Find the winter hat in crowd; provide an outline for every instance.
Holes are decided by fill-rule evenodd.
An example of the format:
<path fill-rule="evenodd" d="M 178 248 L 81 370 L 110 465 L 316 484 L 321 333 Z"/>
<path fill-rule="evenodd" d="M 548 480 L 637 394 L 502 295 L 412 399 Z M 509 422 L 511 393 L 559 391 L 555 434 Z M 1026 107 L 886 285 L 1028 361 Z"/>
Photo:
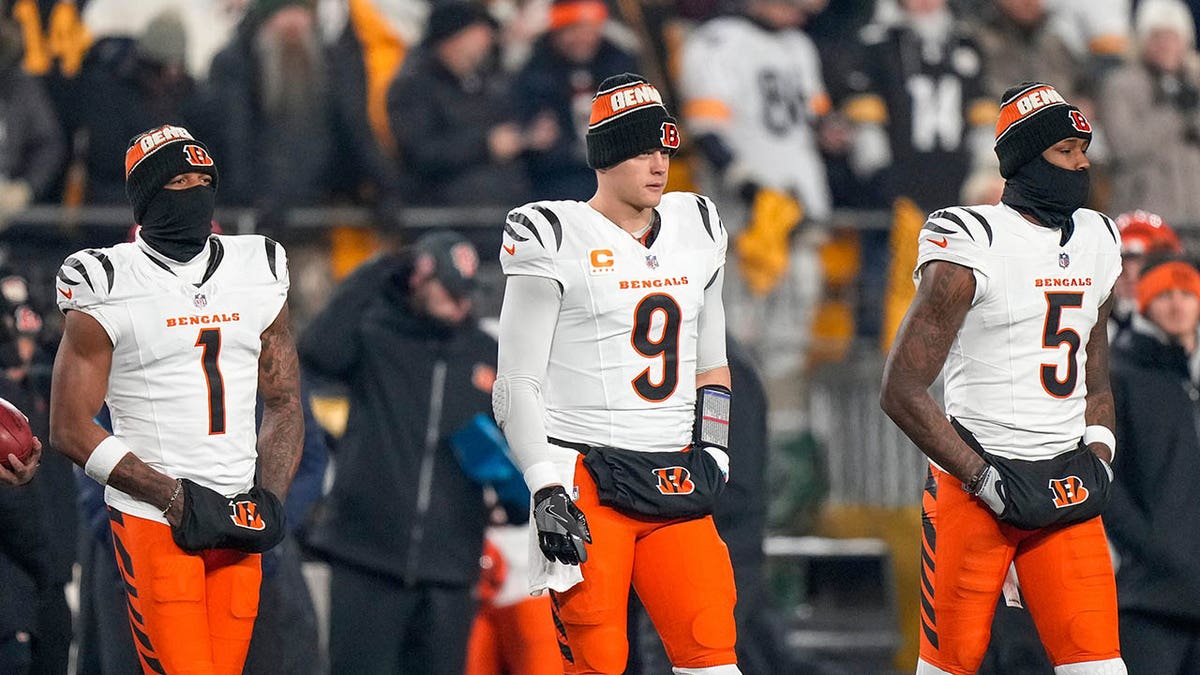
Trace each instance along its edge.
<path fill-rule="evenodd" d="M 1195 47 L 1195 31 L 1192 14 L 1187 5 L 1179 0 L 1143 0 L 1138 5 L 1135 15 L 1134 24 L 1138 44 L 1144 47 L 1152 32 L 1159 29 L 1172 30 L 1179 33 L 1189 47 Z"/>
<path fill-rule="evenodd" d="M 675 118 L 669 114 L 657 89 L 641 76 L 629 72 L 604 79 L 593 99 L 590 119 L 586 137 L 588 165 L 595 169 L 607 168 L 647 151 L 665 149 L 673 154 L 680 146 L 680 135 Z"/>
<path fill-rule="evenodd" d="M 454 297 L 462 298 L 467 296 L 478 287 L 477 275 L 479 264 L 477 251 L 471 242 L 453 231 L 446 230 L 433 232 L 418 239 L 414 244 L 418 270 L 424 266 Z"/>
<path fill-rule="evenodd" d="M 160 64 L 182 64 L 186 56 L 187 36 L 186 29 L 178 11 L 171 8 L 162 12 L 152 19 L 136 42 L 137 53 L 146 60 Z"/>
<path fill-rule="evenodd" d="M 1026 82 L 1007 89 L 1001 100 L 1001 109 L 996 128 L 995 151 L 999 159 L 1001 175 L 1007 179 L 1012 177 L 1023 165 L 1037 157 L 1048 148 L 1063 139 L 1075 137 L 1090 141 L 1092 132 L 1089 122 L 1076 106 L 1070 105 L 1050 84 Z"/>
<path fill-rule="evenodd" d="M 483 24 L 493 28 L 497 28 L 497 23 L 485 8 L 472 2 L 452 2 L 447 4 L 439 4 L 434 7 L 427 22 L 426 30 L 423 40 L 426 45 L 434 46 L 455 35 L 461 31 L 476 24 Z"/>
<path fill-rule="evenodd" d="M 608 17 L 608 11 L 606 3 L 602 0 L 554 0 L 549 12 L 549 30 L 555 30 L 578 23 L 584 22 L 600 24 L 604 23 Z"/>
<path fill-rule="evenodd" d="M 1178 260 L 1173 260 L 1146 269 L 1139 278 L 1136 288 L 1136 299 L 1139 313 L 1144 314 L 1151 301 L 1161 294 L 1171 290 L 1183 290 L 1200 298 L 1200 273 L 1189 263 Z"/>
<path fill-rule="evenodd" d="M 217 188 L 218 174 L 215 164 L 205 145 L 193 137 L 186 129 L 177 126 L 165 125 L 139 134 L 132 139 L 125 158 L 126 192 L 133 209 L 135 222 L 140 223 L 151 200 L 174 176 L 185 173 L 204 173 L 211 176 L 213 190 Z"/>

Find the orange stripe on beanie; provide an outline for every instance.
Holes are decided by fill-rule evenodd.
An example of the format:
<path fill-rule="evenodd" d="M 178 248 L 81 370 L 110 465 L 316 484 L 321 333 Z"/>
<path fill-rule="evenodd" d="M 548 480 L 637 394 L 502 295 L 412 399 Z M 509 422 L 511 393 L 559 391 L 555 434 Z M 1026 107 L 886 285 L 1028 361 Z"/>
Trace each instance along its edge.
<path fill-rule="evenodd" d="M 996 127 L 995 151 L 1000 161 L 1000 172 L 1005 179 L 1010 178 L 1025 164 L 1056 143 L 1066 138 L 1076 137 L 1090 141 L 1092 136 L 1090 123 L 1078 108 L 1070 104 L 1048 83 L 1026 82 L 1008 89 L 1001 98 L 1001 108 Z"/>
<path fill-rule="evenodd" d="M 1137 282 L 1136 293 L 1138 311 L 1143 314 L 1152 300 L 1161 294 L 1171 290 L 1182 290 L 1190 293 L 1200 298 L 1200 273 L 1190 264 L 1180 261 L 1172 261 L 1154 267 L 1143 273 Z"/>
<path fill-rule="evenodd" d="M 588 165 L 593 168 L 603 169 L 645 152 L 660 149 L 674 153 L 680 145 L 680 136 L 676 120 L 668 112 L 659 91 L 640 75 L 626 73 L 604 79 L 593 99 L 588 131 L 586 136 Z"/>

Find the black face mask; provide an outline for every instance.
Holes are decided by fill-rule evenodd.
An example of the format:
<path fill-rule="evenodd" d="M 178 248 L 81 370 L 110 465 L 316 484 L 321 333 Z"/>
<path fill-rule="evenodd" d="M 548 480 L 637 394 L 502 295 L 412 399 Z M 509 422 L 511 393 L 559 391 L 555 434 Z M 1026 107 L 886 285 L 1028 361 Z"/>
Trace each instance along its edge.
<path fill-rule="evenodd" d="M 1001 201 L 1024 214 L 1031 216 L 1043 226 L 1062 230 L 1061 245 L 1065 245 L 1073 233 L 1072 214 L 1086 203 L 1090 190 L 1090 178 L 1088 170 L 1069 170 L 1053 165 L 1040 155 L 1024 165 L 1007 181 Z"/>
<path fill-rule="evenodd" d="M 140 232 L 142 239 L 155 250 L 167 257 L 178 262 L 187 262 L 201 252 L 212 230 L 211 225 L 215 202 L 215 190 L 210 186 L 201 185 L 183 190 L 162 189 L 152 199 L 146 209 Z"/>

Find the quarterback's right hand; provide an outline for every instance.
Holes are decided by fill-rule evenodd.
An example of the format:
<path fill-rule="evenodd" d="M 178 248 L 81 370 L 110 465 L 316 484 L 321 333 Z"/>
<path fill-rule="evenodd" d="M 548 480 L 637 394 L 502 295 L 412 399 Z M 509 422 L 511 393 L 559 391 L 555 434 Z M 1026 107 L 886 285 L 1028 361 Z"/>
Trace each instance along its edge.
<path fill-rule="evenodd" d="M 964 484 L 965 489 L 985 503 L 992 512 L 998 517 L 1003 515 L 1006 509 L 1005 486 L 1000 474 L 994 466 L 986 465 L 982 475 L 976 480 L 974 489 Z"/>
<path fill-rule="evenodd" d="M 186 478 L 182 479 L 183 515 L 178 526 L 171 526 L 174 542 L 182 549 L 189 552 L 197 552 L 210 549 L 231 549 L 249 553 L 260 553 L 275 547 L 285 536 L 283 507 L 276 496 L 269 491 L 257 486 L 244 493 L 228 498 Z"/>
<path fill-rule="evenodd" d="M 577 565 L 588 560 L 584 543 L 590 544 L 592 540 L 585 515 L 572 501 L 562 486 L 556 485 L 539 489 L 534 496 L 534 520 L 538 533 L 538 542 L 544 556 L 551 561 L 558 561 L 566 564 Z"/>

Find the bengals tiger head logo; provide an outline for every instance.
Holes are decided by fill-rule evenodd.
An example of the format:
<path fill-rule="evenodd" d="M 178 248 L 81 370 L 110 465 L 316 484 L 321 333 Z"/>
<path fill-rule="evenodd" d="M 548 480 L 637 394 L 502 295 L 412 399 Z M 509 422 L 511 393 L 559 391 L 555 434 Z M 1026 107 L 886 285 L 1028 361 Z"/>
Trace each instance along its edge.
<path fill-rule="evenodd" d="M 196 167 L 210 167 L 214 165 L 214 161 L 204 148 L 196 144 L 186 144 L 183 149 L 187 163 Z"/>
<path fill-rule="evenodd" d="M 255 531 L 261 531 L 265 529 L 266 525 L 265 521 L 258 512 L 256 503 L 249 500 L 232 502 L 233 512 L 230 517 L 233 523 L 239 527 Z"/>
<path fill-rule="evenodd" d="M 1052 494 L 1055 507 L 1059 509 L 1080 504 L 1088 499 L 1089 490 L 1083 485 L 1083 481 L 1078 477 L 1073 475 L 1063 478 L 1049 480 L 1049 488 Z"/>
<path fill-rule="evenodd" d="M 685 468 L 678 466 L 656 468 L 652 472 L 657 478 L 657 488 L 663 495 L 684 495 L 693 493 L 696 487 L 690 476 L 690 472 Z"/>

